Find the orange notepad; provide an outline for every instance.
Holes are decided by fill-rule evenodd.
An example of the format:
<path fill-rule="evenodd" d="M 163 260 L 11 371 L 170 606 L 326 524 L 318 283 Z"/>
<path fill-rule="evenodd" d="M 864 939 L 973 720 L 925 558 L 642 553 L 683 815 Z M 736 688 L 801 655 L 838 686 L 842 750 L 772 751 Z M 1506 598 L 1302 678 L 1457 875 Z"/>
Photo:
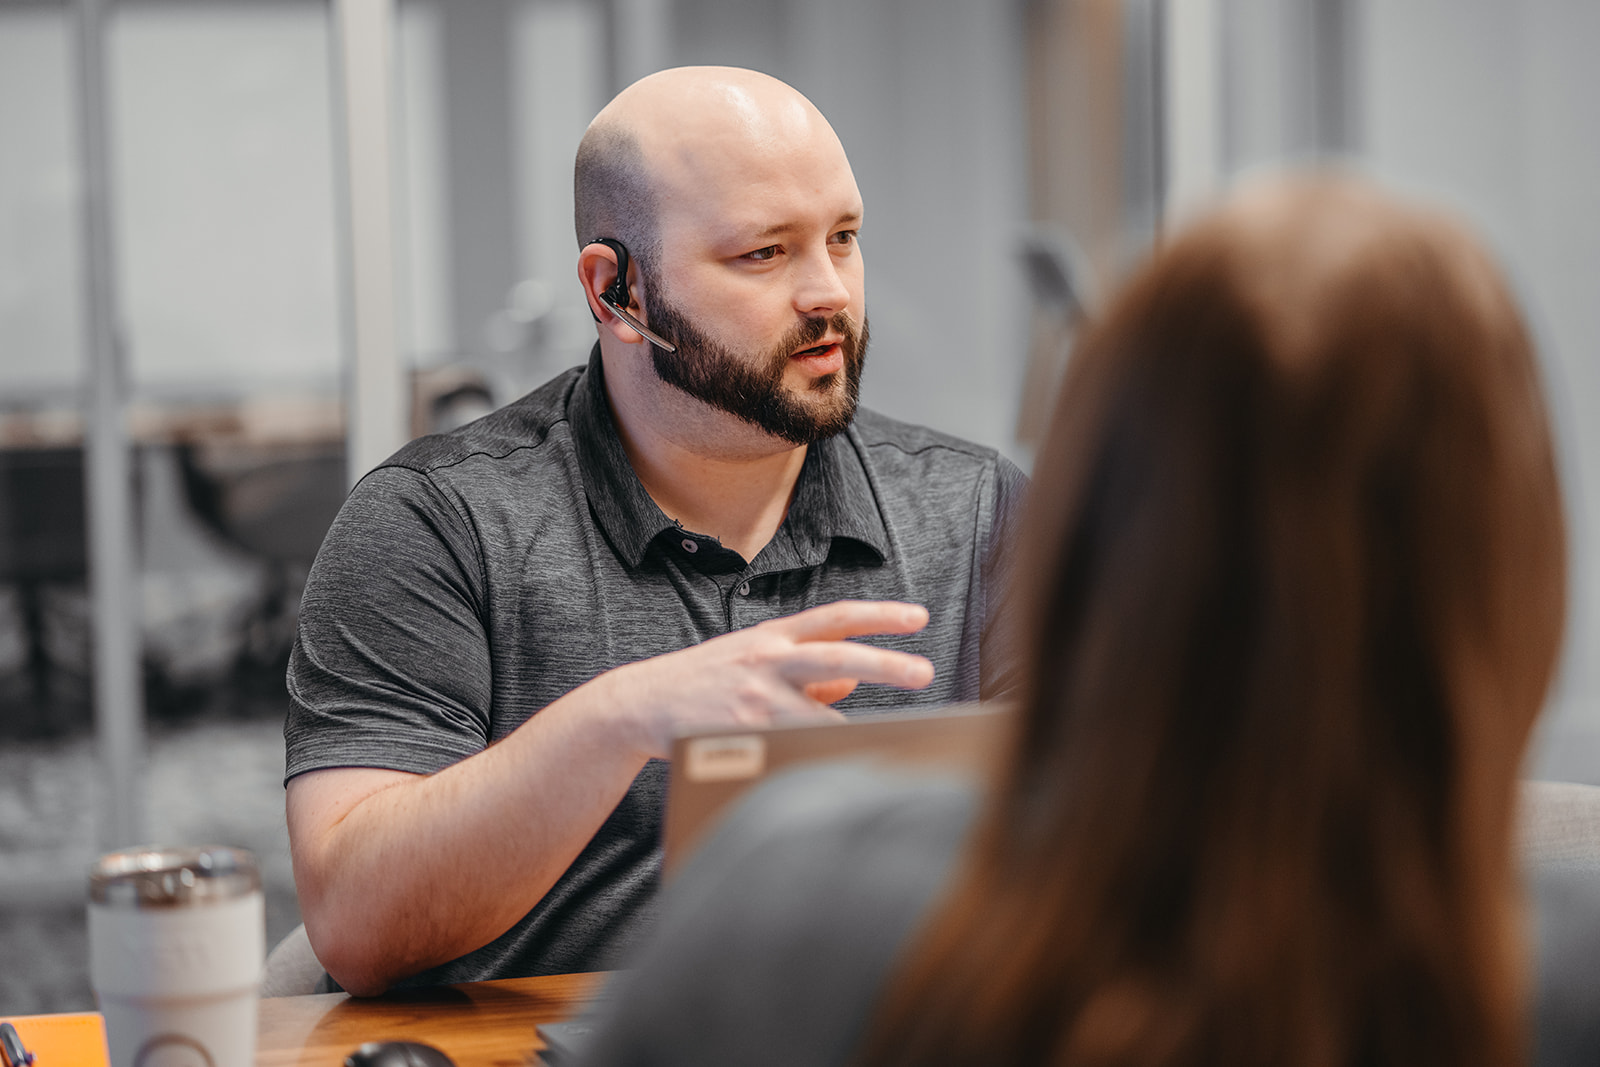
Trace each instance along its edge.
<path fill-rule="evenodd" d="M 102 1016 L 97 1012 L 86 1012 L 9 1017 L 0 1017 L 0 1021 L 12 1023 L 26 1050 L 35 1055 L 35 1067 L 110 1067 Z"/>

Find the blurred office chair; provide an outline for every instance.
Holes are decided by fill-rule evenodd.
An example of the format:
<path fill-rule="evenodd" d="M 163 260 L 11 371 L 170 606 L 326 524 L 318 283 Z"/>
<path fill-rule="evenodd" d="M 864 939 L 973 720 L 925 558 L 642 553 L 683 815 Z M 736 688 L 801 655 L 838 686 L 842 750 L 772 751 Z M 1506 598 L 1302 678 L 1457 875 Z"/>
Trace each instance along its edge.
<path fill-rule="evenodd" d="M 1067 231 L 1040 226 L 1023 235 L 1019 251 L 1030 294 L 1030 335 L 1016 434 L 1017 441 L 1035 448 L 1043 439 L 1076 334 L 1095 303 L 1093 267 L 1080 245 Z"/>
<path fill-rule="evenodd" d="M 273 948 L 266 958 L 259 995 L 264 998 L 305 995 L 317 992 L 317 987 L 325 971 L 312 950 L 303 924 L 296 927 Z"/>
<path fill-rule="evenodd" d="M 7 708 L 7 730 L 13 737 L 54 733 L 68 725 L 59 720 L 61 696 L 55 685 L 59 662 L 53 661 L 47 638 L 47 589 L 53 585 L 83 585 L 87 576 L 87 531 L 84 488 L 84 451 L 80 446 L 0 448 L 0 584 L 13 585 L 17 591 L 20 634 L 24 653 L 25 692 L 19 706 Z"/>
<path fill-rule="evenodd" d="M 181 442 L 177 452 L 185 497 L 191 511 L 203 524 L 265 564 L 265 582 L 256 608 L 246 620 L 241 644 L 249 661 L 280 674 L 287 659 L 303 579 L 346 495 L 344 445 L 339 441 L 266 442 L 218 440 Z"/>
<path fill-rule="evenodd" d="M 1561 782 L 1531 781 L 1523 783 L 1520 835 L 1526 884 L 1529 895 L 1533 957 L 1537 961 L 1532 1004 L 1534 1044 L 1533 1067 L 1591 1067 L 1600 1061 L 1600 971 L 1594 964 L 1600 949 L 1600 786 Z"/>
<path fill-rule="evenodd" d="M 1600 869 L 1600 786 L 1567 782 L 1525 781 L 1522 785 L 1520 827 L 1520 841 L 1525 865 L 1531 867 L 1553 864 L 1576 864 Z"/>

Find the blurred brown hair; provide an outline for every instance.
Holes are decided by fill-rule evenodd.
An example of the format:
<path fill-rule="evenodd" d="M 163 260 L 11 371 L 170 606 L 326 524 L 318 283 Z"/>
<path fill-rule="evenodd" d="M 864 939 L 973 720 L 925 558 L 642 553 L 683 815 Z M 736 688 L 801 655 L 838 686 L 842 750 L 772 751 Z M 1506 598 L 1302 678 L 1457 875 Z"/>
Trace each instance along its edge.
<path fill-rule="evenodd" d="M 1023 714 L 964 869 L 889 987 L 860 1062 L 1103 1065 L 1492 1065 L 1523 1061 L 1522 960 L 1510 837 L 1518 763 L 1553 669 L 1564 614 L 1564 536 L 1558 485 L 1533 356 L 1514 301 L 1488 256 L 1458 227 L 1345 178 L 1305 177 L 1254 189 L 1163 247 L 1080 342 L 1036 468 L 1018 593 L 1028 645 Z"/>

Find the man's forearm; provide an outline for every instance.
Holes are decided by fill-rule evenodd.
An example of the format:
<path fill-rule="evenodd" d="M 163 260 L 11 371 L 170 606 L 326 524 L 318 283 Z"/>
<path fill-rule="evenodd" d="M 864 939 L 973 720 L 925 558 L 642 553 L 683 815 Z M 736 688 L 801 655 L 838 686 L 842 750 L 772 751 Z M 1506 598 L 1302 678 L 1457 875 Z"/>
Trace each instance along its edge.
<path fill-rule="evenodd" d="M 646 757 L 622 739 L 606 712 L 612 700 L 601 677 L 545 708 L 496 745 L 431 776 L 351 769 L 314 772 L 290 782 L 288 813 L 297 885 L 308 934 L 321 963 L 346 990 L 363 995 L 377 994 L 401 978 L 455 958 L 492 941 L 525 915 L 560 877 L 625 794 Z"/>

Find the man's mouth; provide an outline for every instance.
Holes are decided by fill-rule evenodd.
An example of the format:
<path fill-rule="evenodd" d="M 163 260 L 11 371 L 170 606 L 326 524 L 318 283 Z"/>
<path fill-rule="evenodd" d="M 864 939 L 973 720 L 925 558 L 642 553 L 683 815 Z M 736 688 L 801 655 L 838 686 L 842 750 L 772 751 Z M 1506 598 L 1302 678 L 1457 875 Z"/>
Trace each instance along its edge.
<path fill-rule="evenodd" d="M 842 369 L 844 361 L 842 345 L 837 341 L 831 341 L 796 351 L 791 356 L 791 362 L 797 364 L 812 374 L 820 376 L 830 374 Z"/>
<path fill-rule="evenodd" d="M 793 352 L 791 358 L 799 359 L 806 358 L 812 358 L 829 355 L 840 346 L 842 338 L 835 336 L 825 336 L 821 342 L 810 347 Z"/>

